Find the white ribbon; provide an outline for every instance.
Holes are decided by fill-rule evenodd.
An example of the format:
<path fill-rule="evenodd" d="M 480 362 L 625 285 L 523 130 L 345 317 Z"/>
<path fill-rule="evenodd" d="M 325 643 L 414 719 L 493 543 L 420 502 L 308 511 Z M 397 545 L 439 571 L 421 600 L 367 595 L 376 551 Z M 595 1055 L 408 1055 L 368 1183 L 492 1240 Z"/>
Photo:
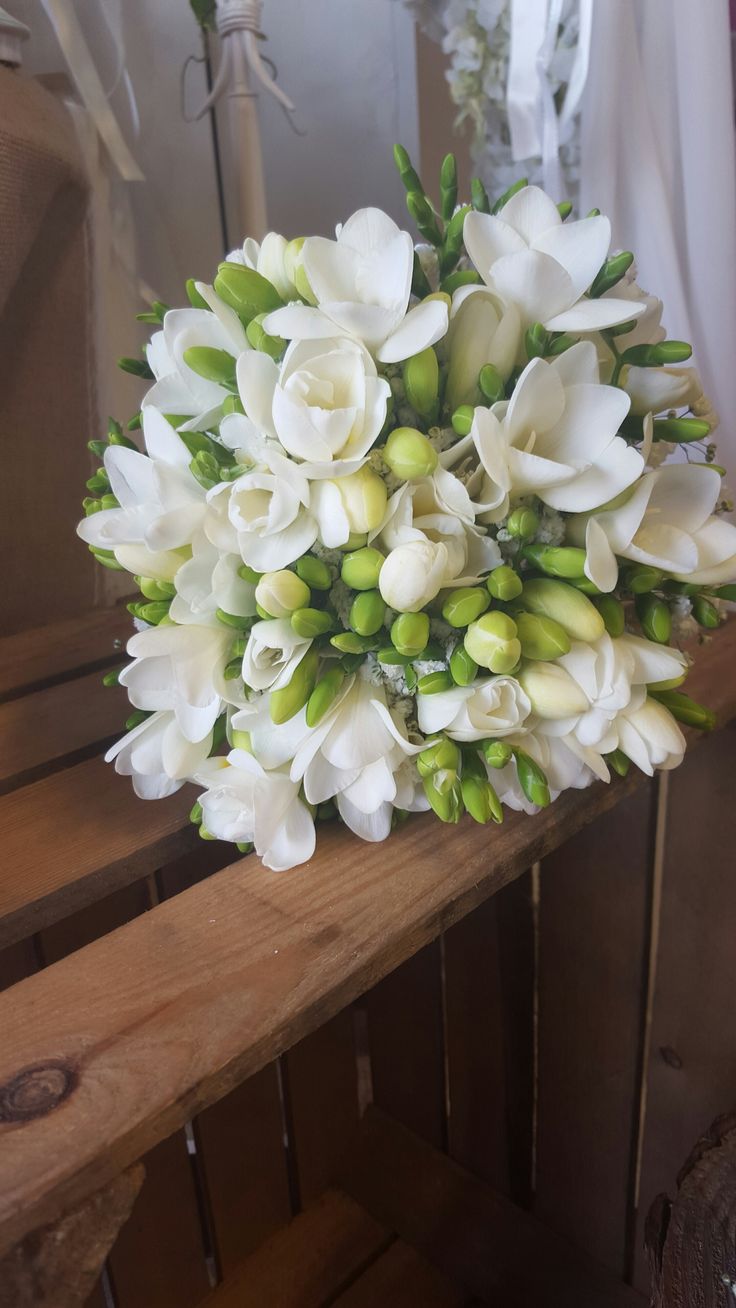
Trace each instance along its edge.
<path fill-rule="evenodd" d="M 102 84 L 99 74 L 71 0 L 42 0 L 43 6 L 53 26 L 77 90 L 121 177 L 127 181 L 143 181 L 144 177 L 125 140 Z M 134 125 L 137 121 L 137 110 L 131 84 L 124 66 L 124 53 L 121 54 L 121 44 L 106 13 L 105 18 L 118 53 L 118 71 L 111 93 L 122 74 L 131 107 Z"/>
<path fill-rule="evenodd" d="M 506 102 L 513 158 L 516 163 L 531 158 L 542 158 L 543 186 L 553 196 L 561 198 L 562 180 L 559 159 L 559 146 L 571 137 L 574 116 L 580 103 L 588 72 L 592 19 L 592 0 L 579 0 L 579 36 L 563 106 L 558 117 L 549 71 L 557 43 L 563 0 L 510 0 L 510 50 Z"/>

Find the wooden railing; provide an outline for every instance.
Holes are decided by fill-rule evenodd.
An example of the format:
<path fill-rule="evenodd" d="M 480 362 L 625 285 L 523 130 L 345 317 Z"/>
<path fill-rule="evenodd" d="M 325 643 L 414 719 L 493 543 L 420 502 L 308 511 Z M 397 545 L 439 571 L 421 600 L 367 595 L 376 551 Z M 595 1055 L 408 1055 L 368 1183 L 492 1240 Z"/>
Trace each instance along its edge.
<path fill-rule="evenodd" d="M 343 828 L 324 824 L 312 863 L 285 874 L 268 873 L 254 856 L 231 862 L 228 847 L 201 843 L 187 819 L 191 793 L 144 805 L 98 756 L 124 716 L 123 693 L 101 687 L 100 668 L 117 663 L 128 614 L 116 610 L 55 632 L 53 627 L 0 641 L 0 775 L 3 859 L 0 890 L 0 1144 L 0 1303 L 114 1304 L 121 1308 L 191 1308 L 206 1299 L 211 1305 L 464 1304 L 500 1295 L 506 1304 L 614 1305 L 640 1302 L 648 1272 L 639 1248 L 652 1190 L 675 1179 L 677 1130 L 656 1118 L 662 1107 L 661 1066 L 683 1058 L 673 1045 L 660 1057 L 655 980 L 661 930 L 692 934 L 701 959 L 720 943 L 723 921 L 687 917 L 688 905 L 669 902 L 693 879 L 723 878 L 736 820 L 725 776 L 735 757 L 730 733 L 721 733 L 697 750 L 668 786 L 634 775 L 567 795 L 534 819 L 510 814 L 500 830 L 413 817 L 384 845 L 364 845 Z M 736 624 L 729 624 L 700 655 L 691 685 L 726 724 L 736 713 Z M 682 1112 L 691 1140 L 713 1115 L 703 1093 Z M 690 977 L 693 1000 L 715 982 Z M 693 841 L 699 866 L 685 868 Z M 713 1093 L 728 1094 L 730 1070 Z M 100 1283 L 99 1270 L 122 1224 Z"/>

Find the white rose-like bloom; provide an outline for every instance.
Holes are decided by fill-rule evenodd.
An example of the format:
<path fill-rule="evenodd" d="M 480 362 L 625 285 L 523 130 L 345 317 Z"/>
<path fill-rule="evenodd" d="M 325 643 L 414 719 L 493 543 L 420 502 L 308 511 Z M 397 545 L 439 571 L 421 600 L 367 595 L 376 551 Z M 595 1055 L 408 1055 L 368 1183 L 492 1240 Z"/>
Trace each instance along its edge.
<path fill-rule="evenodd" d="M 376 543 L 383 549 L 391 551 L 412 541 L 428 541 L 446 546 L 447 554 L 443 584 L 472 584 L 503 561 L 497 542 L 482 529 L 476 527 L 474 521 L 475 507 L 464 484 L 448 469 L 440 465 L 431 477 L 402 486 L 390 499 L 383 522 L 376 534 Z"/>
<path fill-rule="evenodd" d="M 286 870 L 308 860 L 314 852 L 316 841 L 314 823 L 308 808 L 299 797 L 299 784 L 292 781 L 287 773 L 265 770 L 253 755 L 234 749 L 227 757 L 208 760 L 197 772 L 195 780 L 206 787 L 200 798 L 205 829 L 218 838 L 239 843 L 252 842 L 266 867 L 274 871 Z"/>
<path fill-rule="evenodd" d="M 179 728 L 186 739 L 194 743 L 204 740 L 209 735 L 221 710 L 224 681 L 223 674 L 232 640 L 232 632 L 223 627 L 190 625 L 161 625 L 138 632 L 128 641 L 127 651 L 135 660 L 120 673 L 119 682 L 126 687 L 130 701 L 135 707 L 146 711 L 169 710 L 174 714 Z"/>
<path fill-rule="evenodd" d="M 172 711 L 160 711 L 153 714 L 135 727 L 106 752 L 105 762 L 115 761 L 115 772 L 131 777 L 135 794 L 144 799 L 159 799 L 175 793 L 207 759 L 212 745 L 212 731 L 199 741 L 193 742 L 185 738 Z"/>
<path fill-rule="evenodd" d="M 564 224 L 554 201 L 536 186 L 528 186 L 515 193 L 496 215 L 470 212 L 464 221 L 464 241 L 469 256 L 487 286 L 507 304 L 517 307 L 524 326 L 540 321 L 551 331 L 598 331 L 637 316 L 642 310 L 638 304 L 612 297 L 593 299 L 583 298 L 608 254 L 611 232 L 609 219 L 596 215 Z"/>
<path fill-rule="evenodd" d="M 410 234 L 400 230 L 390 217 L 377 208 L 360 209 L 339 229 L 336 241 L 320 237 L 308 237 L 303 246 L 303 265 L 318 307 L 294 303 L 270 313 L 264 320 L 265 331 L 290 339 L 321 339 L 341 333 L 361 341 L 376 358 L 385 363 L 400 362 L 438 341 L 447 331 L 448 315 L 445 303 L 428 299 L 409 310 L 414 249 Z"/>
<path fill-rule="evenodd" d="M 455 687 L 448 691 L 417 697 L 419 727 L 427 736 L 442 731 L 455 740 L 463 742 L 475 741 L 487 738 L 503 738 L 520 732 L 531 711 L 530 701 L 517 680 L 511 677 L 499 676 L 477 680 L 467 687 Z"/>
<path fill-rule="evenodd" d="M 245 411 L 259 430 L 279 441 L 293 458 L 305 461 L 303 470 L 309 477 L 331 477 L 356 471 L 379 435 L 385 422 L 390 386 L 386 379 L 378 377 L 373 359 L 361 344 L 347 338 L 293 342 L 279 366 L 268 355 L 255 351 L 242 355 L 237 366 L 238 387 Z"/>
<path fill-rule="evenodd" d="M 616 434 L 629 409 L 629 398 L 618 388 L 600 384 L 596 350 L 591 342 L 578 342 L 558 358 L 548 362 L 540 358 L 533 359 L 522 372 L 510 400 L 497 403 L 490 409 L 477 407 L 470 436 L 455 446 L 454 457 L 462 457 L 472 441 L 486 476 L 477 492 L 477 511 L 495 521 L 507 514 L 512 499 L 533 493 L 552 508 L 571 513 L 604 504 L 638 479 L 644 467 L 642 456 Z"/>
<path fill-rule="evenodd" d="M 448 553 L 445 545 L 424 539 L 411 541 L 392 550 L 382 565 L 379 577 L 379 588 L 382 598 L 391 608 L 401 612 L 418 612 L 435 598 L 445 581 L 448 565 Z"/>
<path fill-rule="evenodd" d="M 243 562 L 238 554 L 220 552 L 201 532 L 192 543 L 192 557 L 180 565 L 174 577 L 176 592 L 170 607 L 170 616 L 175 623 L 217 623 L 216 612 L 218 608 L 229 614 L 245 618 L 253 616 L 256 612 L 255 585 L 239 576 L 238 570 Z"/>
<path fill-rule="evenodd" d="M 617 556 L 660 568 L 678 578 L 695 584 L 716 585 L 736 578 L 736 526 L 713 514 L 721 491 L 721 478 L 717 471 L 703 464 L 671 464 L 645 474 L 618 504 L 591 516 L 574 517 L 567 526 L 572 543 L 585 544 L 587 554 L 585 573 L 603 591 L 613 591 L 618 577 Z"/>
<path fill-rule="evenodd" d="M 656 414 L 666 410 L 692 406 L 703 399 L 702 380 L 695 369 L 673 369 L 629 366 L 622 371 L 621 384 L 631 399 L 631 414 L 642 416 L 651 413 Z"/>
<path fill-rule="evenodd" d="M 249 634 L 243 659 L 243 679 L 246 685 L 255 690 L 277 690 L 289 683 L 294 671 L 309 649 L 312 640 L 297 635 L 287 618 L 260 621 L 254 624 Z"/>
<path fill-rule="evenodd" d="M 217 421 L 223 402 L 231 393 L 220 384 L 202 377 L 184 362 L 184 352 L 191 347 L 206 347 L 226 351 L 235 359 L 250 348 L 242 323 L 233 309 L 223 303 L 210 286 L 197 282 L 195 287 L 210 306 L 208 310 L 191 308 L 172 309 L 165 313 L 162 330 L 153 335 L 146 349 L 147 359 L 156 380 L 143 399 L 142 409 L 153 406 L 167 413 L 190 416 L 184 427 L 202 431 Z"/>
<path fill-rule="evenodd" d="M 485 288 L 471 286 L 458 288 L 453 297 L 447 344 L 449 366 L 445 395 L 445 399 L 451 411 L 463 404 L 476 404 L 482 402 L 477 376 L 484 365 L 491 363 L 505 380 L 511 374 L 521 338 L 521 325 L 518 311 L 514 305 L 506 305 Z"/>
<path fill-rule="evenodd" d="M 672 714 L 659 702 L 647 696 L 643 689 L 639 689 L 632 697 L 630 704 L 616 719 L 618 746 L 640 770 L 651 776 L 655 769 L 669 770 L 678 766 L 682 760 L 686 744 L 684 736 Z"/>
<path fill-rule="evenodd" d="M 82 520 L 77 528 L 78 535 L 89 544 L 98 548 L 115 550 L 121 546 L 142 545 L 152 552 L 168 551 L 188 544 L 204 519 L 206 508 L 205 492 L 189 470 L 191 456 L 180 437 L 159 411 L 149 406 L 144 412 L 142 423 L 147 455 L 122 445 L 110 445 L 105 452 L 104 465 L 120 507 L 102 510 Z"/>

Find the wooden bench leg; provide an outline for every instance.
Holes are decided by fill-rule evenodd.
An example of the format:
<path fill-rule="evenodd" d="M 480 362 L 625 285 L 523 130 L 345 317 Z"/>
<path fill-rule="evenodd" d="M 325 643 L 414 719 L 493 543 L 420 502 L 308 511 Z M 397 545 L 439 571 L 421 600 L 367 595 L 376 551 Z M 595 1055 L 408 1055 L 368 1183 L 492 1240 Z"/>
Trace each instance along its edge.
<path fill-rule="evenodd" d="M 41 1228 L 27 1236 L 0 1261 L 0 1308 L 82 1308 L 100 1274 L 105 1260 L 121 1228 L 129 1216 L 144 1179 L 144 1167 L 139 1162 L 119 1176 L 112 1184 L 93 1195 L 78 1208 L 55 1223 Z"/>
<path fill-rule="evenodd" d="M 736 1303 L 736 1111 L 717 1119 L 706 1134 L 697 1143 L 677 1177 L 677 1196 L 672 1200 L 662 1193 L 654 1200 L 646 1220 L 645 1240 L 651 1271 L 651 1303 L 654 1308 L 719 1308 Z"/>

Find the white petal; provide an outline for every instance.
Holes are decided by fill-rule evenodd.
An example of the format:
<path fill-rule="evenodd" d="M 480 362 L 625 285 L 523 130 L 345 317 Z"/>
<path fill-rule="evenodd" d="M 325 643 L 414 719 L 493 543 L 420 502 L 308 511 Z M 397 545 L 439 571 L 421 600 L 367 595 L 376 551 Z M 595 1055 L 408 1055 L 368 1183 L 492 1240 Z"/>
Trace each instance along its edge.
<path fill-rule="evenodd" d="M 467 252 L 473 264 L 486 281 L 495 262 L 506 255 L 514 254 L 525 249 L 527 244 L 523 237 L 510 225 L 498 217 L 472 211 L 466 215 L 463 227 L 463 238 Z"/>
<path fill-rule="evenodd" d="M 499 219 L 513 227 L 523 238 L 527 244 L 536 243 L 541 234 L 550 230 L 562 229 L 562 220 L 556 205 L 549 195 L 538 186 L 526 186 L 515 192 L 499 212 Z"/>
<path fill-rule="evenodd" d="M 355 212 L 342 226 L 338 239 L 340 245 L 349 247 L 364 255 L 374 249 L 380 249 L 396 238 L 400 230 L 394 221 L 383 211 L 376 207 L 367 207 Z"/>
<path fill-rule="evenodd" d="M 342 795 L 338 795 L 336 802 L 340 815 L 347 826 L 360 838 L 369 842 L 379 842 L 384 840 L 390 835 L 393 809 L 392 803 L 384 803 L 377 811 L 371 814 L 365 814 Z"/>
<path fill-rule="evenodd" d="M 641 477 L 644 465 L 640 453 L 632 446 L 628 446 L 621 437 L 616 436 L 605 451 L 598 458 L 596 464 L 563 486 L 555 487 L 541 493 L 546 503 L 559 510 L 576 513 L 592 509 L 612 499 Z"/>
<path fill-rule="evenodd" d="M 618 579 L 618 564 L 604 531 L 596 517 L 592 515 L 587 524 L 585 541 L 586 559 L 584 567 L 585 574 L 603 593 L 609 593 L 614 589 Z"/>
<path fill-rule="evenodd" d="M 556 312 L 552 317 L 543 320 L 546 327 L 551 331 L 568 332 L 596 332 L 608 327 L 638 318 L 645 310 L 645 305 L 633 303 L 629 300 L 602 297 L 597 299 L 580 299 L 570 308 Z"/>
<path fill-rule="evenodd" d="M 571 279 L 575 300 L 589 287 L 606 259 L 610 245 L 611 233 L 610 221 L 604 216 L 594 216 L 571 223 L 561 223 L 536 237 L 533 242 L 534 248 L 548 254 L 564 267 Z"/>
<path fill-rule="evenodd" d="M 275 362 L 263 351 L 253 350 L 239 356 L 236 367 L 236 375 L 239 394 L 247 416 L 259 431 L 274 438 L 275 432 L 272 414 L 274 391 L 278 381 L 279 371 Z"/>
<path fill-rule="evenodd" d="M 104 458 L 104 465 L 109 477 L 112 491 L 123 508 L 132 507 L 142 504 L 149 504 L 156 501 L 155 471 L 153 461 L 143 454 L 124 446 L 117 445 L 107 447 Z"/>
<path fill-rule="evenodd" d="M 359 299 L 357 288 L 357 277 L 360 259 L 356 252 L 335 241 L 318 236 L 308 238 L 303 245 L 304 268 L 310 285 L 318 302 L 333 301 L 349 301 Z"/>
<path fill-rule="evenodd" d="M 269 334 L 286 338 L 319 339 L 334 336 L 336 327 L 319 309 L 299 303 L 292 303 L 272 312 L 263 319 L 263 328 Z"/>
<path fill-rule="evenodd" d="M 494 264 L 489 285 L 505 300 L 517 306 L 526 324 L 538 321 L 548 324 L 556 315 L 567 316 L 564 312 L 574 303 L 575 292 L 568 274 L 562 266 L 549 256 L 539 251 L 525 249 L 516 254 L 504 256 Z"/>
<path fill-rule="evenodd" d="M 442 301 L 425 300 L 410 310 L 396 329 L 380 347 L 377 352 L 377 357 L 381 362 L 388 363 L 403 361 L 435 343 L 448 331 L 448 313 L 446 304 Z"/>

